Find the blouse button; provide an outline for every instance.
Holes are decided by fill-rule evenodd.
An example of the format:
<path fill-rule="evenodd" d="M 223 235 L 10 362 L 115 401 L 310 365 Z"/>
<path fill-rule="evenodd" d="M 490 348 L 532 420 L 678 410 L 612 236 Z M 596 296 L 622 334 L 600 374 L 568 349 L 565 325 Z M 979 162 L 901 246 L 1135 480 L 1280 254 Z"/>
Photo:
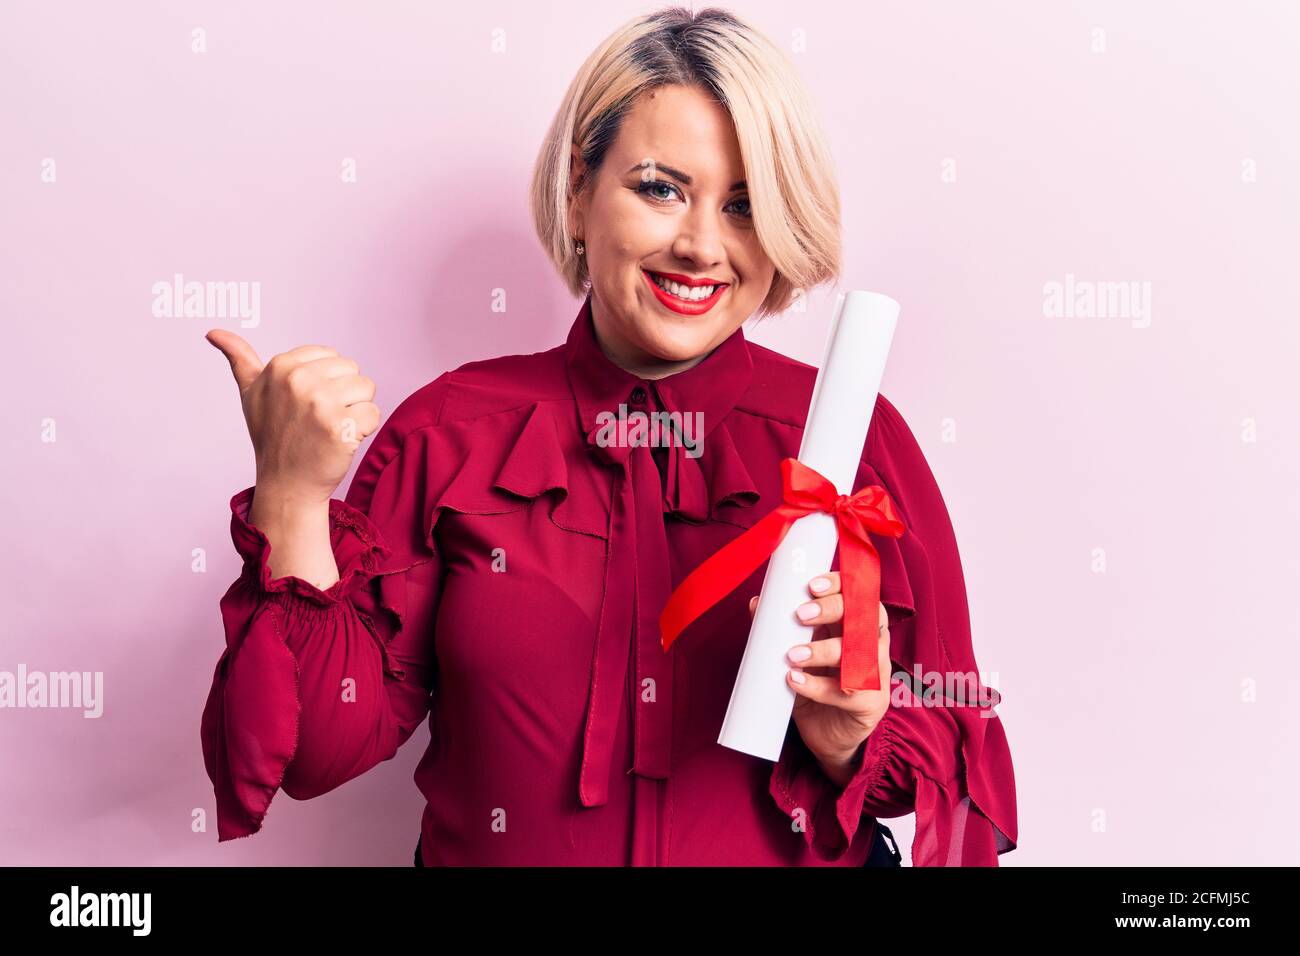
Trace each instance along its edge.
<path fill-rule="evenodd" d="M 634 388 L 631 394 L 631 402 L 635 404 L 642 404 L 646 399 L 646 391 L 641 387 L 639 386 Z"/>

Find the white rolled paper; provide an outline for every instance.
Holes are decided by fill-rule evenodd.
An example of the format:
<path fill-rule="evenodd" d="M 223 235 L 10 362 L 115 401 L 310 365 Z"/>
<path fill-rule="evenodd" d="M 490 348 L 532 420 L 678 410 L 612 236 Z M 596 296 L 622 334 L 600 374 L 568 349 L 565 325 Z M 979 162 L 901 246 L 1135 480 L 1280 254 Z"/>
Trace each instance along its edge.
<path fill-rule="evenodd" d="M 750 633 L 718 741 L 723 746 L 773 761 L 778 761 L 797 695 L 786 684 L 788 648 L 810 640 L 810 628 L 798 622 L 793 611 L 811 598 L 806 585 L 818 572 L 830 570 L 837 543 L 836 520 L 827 513 L 813 513 L 796 520 L 770 559 Z M 856 290 L 838 296 L 823 358 L 815 382 L 798 459 L 833 482 L 839 494 L 853 494 L 853 488 L 900 310 L 899 303 L 883 294 Z"/>

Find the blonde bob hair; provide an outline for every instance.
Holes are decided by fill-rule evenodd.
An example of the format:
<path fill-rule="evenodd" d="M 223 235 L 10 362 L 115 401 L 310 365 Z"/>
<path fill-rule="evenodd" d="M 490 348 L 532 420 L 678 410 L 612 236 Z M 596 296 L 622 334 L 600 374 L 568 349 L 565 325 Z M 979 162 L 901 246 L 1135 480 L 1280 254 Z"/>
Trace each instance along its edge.
<path fill-rule="evenodd" d="M 642 93 L 667 85 L 696 86 L 713 96 L 728 111 L 736 131 L 757 238 L 775 268 L 773 283 L 755 315 L 778 314 L 812 287 L 838 278 L 840 270 L 840 216 L 839 193 L 830 152 L 793 63 L 761 33 L 725 9 L 709 8 L 696 12 L 673 6 L 629 21 L 607 38 L 588 58 L 572 82 L 552 122 L 536 162 L 529 196 L 537 235 L 573 295 L 583 297 L 591 286 L 585 258 L 576 253 L 568 222 L 571 148 L 576 145 L 589 170 L 578 190 L 587 188 L 616 138 L 622 118 Z"/>

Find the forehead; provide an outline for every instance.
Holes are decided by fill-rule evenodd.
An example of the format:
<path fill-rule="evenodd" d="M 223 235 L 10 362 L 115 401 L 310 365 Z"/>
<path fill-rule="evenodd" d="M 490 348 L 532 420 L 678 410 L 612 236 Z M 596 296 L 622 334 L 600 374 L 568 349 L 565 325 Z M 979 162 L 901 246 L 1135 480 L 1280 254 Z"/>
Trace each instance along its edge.
<path fill-rule="evenodd" d="M 617 139 L 609 151 L 618 164 L 615 171 L 620 176 L 631 166 L 648 158 L 684 171 L 697 181 L 726 179 L 728 183 L 744 176 L 743 163 L 732 119 L 724 107 L 705 91 L 694 87 L 671 86 L 655 89 L 642 94 L 623 118 Z"/>

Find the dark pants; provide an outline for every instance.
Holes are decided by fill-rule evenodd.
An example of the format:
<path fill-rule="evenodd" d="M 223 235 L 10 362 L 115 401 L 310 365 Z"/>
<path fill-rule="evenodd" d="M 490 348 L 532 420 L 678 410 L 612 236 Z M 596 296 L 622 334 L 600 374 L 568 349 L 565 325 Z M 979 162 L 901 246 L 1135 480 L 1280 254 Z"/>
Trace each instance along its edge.
<path fill-rule="evenodd" d="M 867 859 L 863 865 L 867 867 L 901 867 L 901 854 L 892 833 L 884 824 L 877 820 L 876 825 L 876 831 L 871 851 Z"/>
<path fill-rule="evenodd" d="M 876 831 L 871 851 L 863 866 L 870 867 L 901 867 L 901 855 L 894 840 L 892 832 L 884 824 L 877 821 Z M 423 867 L 421 852 L 422 835 L 417 841 L 414 858 L 414 866 Z"/>

